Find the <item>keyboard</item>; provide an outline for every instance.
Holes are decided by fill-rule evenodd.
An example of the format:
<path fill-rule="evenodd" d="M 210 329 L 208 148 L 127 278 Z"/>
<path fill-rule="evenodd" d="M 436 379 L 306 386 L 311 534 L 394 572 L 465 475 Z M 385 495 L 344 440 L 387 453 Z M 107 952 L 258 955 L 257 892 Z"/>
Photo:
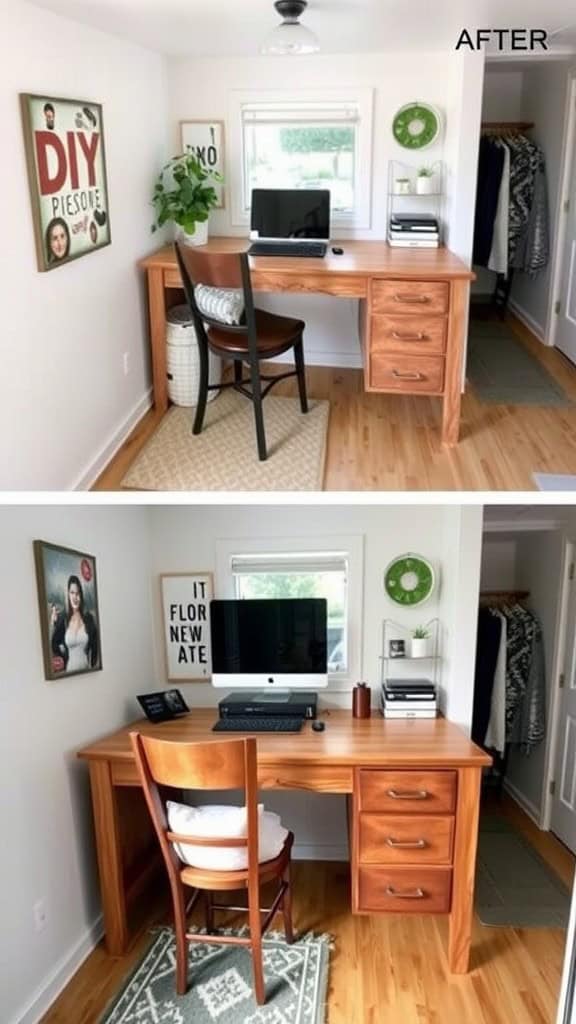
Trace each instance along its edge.
<path fill-rule="evenodd" d="M 300 732 L 305 719 L 293 717 L 251 717 L 235 717 L 219 719 L 213 726 L 213 731 L 223 732 L 290 733 Z"/>
<path fill-rule="evenodd" d="M 323 242 L 307 242 L 280 243 L 268 242 L 253 242 L 248 251 L 249 255 L 258 256 L 316 257 L 321 258 L 326 255 L 327 248 L 327 244 Z"/>

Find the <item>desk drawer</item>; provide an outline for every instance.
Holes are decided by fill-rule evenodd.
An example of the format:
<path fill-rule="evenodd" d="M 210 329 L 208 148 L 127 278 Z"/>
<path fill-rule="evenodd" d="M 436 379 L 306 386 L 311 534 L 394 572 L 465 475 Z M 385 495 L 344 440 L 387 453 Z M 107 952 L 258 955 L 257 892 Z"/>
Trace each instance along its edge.
<path fill-rule="evenodd" d="M 451 891 L 451 868 L 391 867 L 360 867 L 358 882 L 358 910 L 403 913 L 446 913 L 450 911 Z"/>
<path fill-rule="evenodd" d="M 366 812 L 384 812 L 397 815 L 402 814 L 412 815 L 419 814 L 454 813 L 456 801 L 456 772 L 441 770 L 416 771 L 404 770 L 391 771 L 383 770 L 361 769 L 358 774 L 358 810 Z"/>
<path fill-rule="evenodd" d="M 446 347 L 447 323 L 445 317 L 421 316 L 391 316 L 377 315 L 372 317 L 371 326 L 371 352 L 375 353 L 391 351 L 413 355 L 443 354 Z"/>
<path fill-rule="evenodd" d="M 370 355 L 370 387 L 376 390 L 395 391 L 410 394 L 418 393 L 441 394 L 444 386 L 444 358 L 440 356 L 424 356 L 377 352 Z"/>
<path fill-rule="evenodd" d="M 376 814 L 361 814 L 359 820 L 359 844 L 358 851 L 359 861 L 364 864 L 428 864 L 449 865 L 452 859 L 454 819 L 448 816 L 441 817 Z"/>
<path fill-rule="evenodd" d="M 372 313 L 412 313 L 416 312 L 442 314 L 448 312 L 449 300 L 449 284 L 444 282 L 401 281 L 389 280 L 373 280 L 371 296 L 372 301 L 371 308 Z"/>

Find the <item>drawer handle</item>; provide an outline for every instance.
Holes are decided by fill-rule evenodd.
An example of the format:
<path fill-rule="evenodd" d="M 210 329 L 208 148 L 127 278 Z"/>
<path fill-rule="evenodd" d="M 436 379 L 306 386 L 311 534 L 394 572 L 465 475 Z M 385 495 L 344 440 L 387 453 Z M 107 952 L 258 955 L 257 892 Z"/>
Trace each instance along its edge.
<path fill-rule="evenodd" d="M 405 342 L 420 341 L 428 340 L 427 335 L 423 332 L 419 332 L 410 334 L 406 333 L 402 334 L 397 331 L 392 331 L 392 337 L 393 339 Z"/>
<path fill-rule="evenodd" d="M 420 899 L 424 898 L 424 891 L 419 887 L 411 891 L 397 891 L 391 886 L 387 886 L 385 891 L 387 896 L 403 899 Z"/>
<path fill-rule="evenodd" d="M 399 303 L 420 304 L 427 304 L 430 300 L 429 296 L 425 295 L 404 294 L 398 293 L 394 293 L 394 300 Z"/>
<path fill-rule="evenodd" d="M 392 376 L 396 379 L 410 381 L 424 381 L 427 379 L 425 375 L 418 371 L 410 372 L 401 372 L 393 368 L 392 372 Z"/>
<path fill-rule="evenodd" d="M 426 847 L 427 843 L 424 839 L 419 839 L 415 841 L 406 841 L 396 840 L 389 836 L 386 841 L 387 845 L 392 848 L 422 849 Z"/>
<path fill-rule="evenodd" d="M 389 789 L 386 795 L 393 799 L 400 800 L 424 800 L 428 798 L 429 794 L 427 790 L 403 790 Z"/>

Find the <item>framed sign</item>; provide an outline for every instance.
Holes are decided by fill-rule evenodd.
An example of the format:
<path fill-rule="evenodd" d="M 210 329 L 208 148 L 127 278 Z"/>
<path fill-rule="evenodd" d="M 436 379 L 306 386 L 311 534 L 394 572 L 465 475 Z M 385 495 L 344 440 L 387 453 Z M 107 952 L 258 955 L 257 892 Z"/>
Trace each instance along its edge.
<path fill-rule="evenodd" d="M 219 120 L 213 121 L 180 121 L 182 151 L 185 151 L 189 147 L 200 164 L 209 170 L 217 172 L 224 176 L 224 122 Z M 214 186 L 218 199 L 217 209 L 225 208 L 225 192 L 223 184 L 215 184 Z"/>
<path fill-rule="evenodd" d="M 102 665 L 95 557 L 85 553 L 36 540 L 34 546 L 45 678 L 50 680 L 102 670 Z"/>
<path fill-rule="evenodd" d="M 213 596 L 213 575 L 207 571 L 198 573 L 164 574 L 160 577 L 167 674 L 168 680 L 205 680 L 211 678 L 211 654 L 209 604 Z"/>
<path fill-rule="evenodd" d="M 89 101 L 65 99 L 21 93 L 20 97 L 38 265 L 40 271 L 51 270 L 109 244 L 111 239 L 104 145 L 102 106 Z"/>

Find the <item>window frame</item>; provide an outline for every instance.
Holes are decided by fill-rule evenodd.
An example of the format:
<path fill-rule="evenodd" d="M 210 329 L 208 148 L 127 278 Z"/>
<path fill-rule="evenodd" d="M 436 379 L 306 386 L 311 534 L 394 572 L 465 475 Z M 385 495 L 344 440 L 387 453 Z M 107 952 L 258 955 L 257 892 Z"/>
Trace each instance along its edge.
<path fill-rule="evenodd" d="M 242 110 L 245 105 L 256 104 L 288 104 L 292 98 L 294 104 L 310 103 L 321 107 L 323 103 L 338 104 L 357 107 L 359 116 L 356 142 L 355 165 L 355 186 L 356 206 L 351 214 L 331 214 L 331 235 L 334 228 L 367 229 L 371 227 L 373 109 L 373 88 L 345 88 L 341 89 L 302 89 L 297 92 L 282 90 L 233 90 L 230 94 L 227 132 L 231 141 L 230 152 L 235 155 L 228 168 L 231 202 L 231 224 L 235 227 L 250 228 L 250 211 L 244 208 L 245 182 L 244 176 L 246 163 L 244 151 Z"/>
<path fill-rule="evenodd" d="M 348 671 L 328 674 L 328 692 L 348 692 L 362 676 L 363 658 L 363 604 L 364 582 L 364 539 L 362 535 L 332 535 L 319 537 L 274 537 L 225 539 L 216 541 L 215 594 L 222 599 L 236 599 L 232 561 L 234 557 L 256 555 L 282 556 L 307 554 L 311 555 L 337 551 L 345 553 L 348 563 L 348 574 L 346 594 L 347 618 L 345 627 L 348 657 Z"/>

